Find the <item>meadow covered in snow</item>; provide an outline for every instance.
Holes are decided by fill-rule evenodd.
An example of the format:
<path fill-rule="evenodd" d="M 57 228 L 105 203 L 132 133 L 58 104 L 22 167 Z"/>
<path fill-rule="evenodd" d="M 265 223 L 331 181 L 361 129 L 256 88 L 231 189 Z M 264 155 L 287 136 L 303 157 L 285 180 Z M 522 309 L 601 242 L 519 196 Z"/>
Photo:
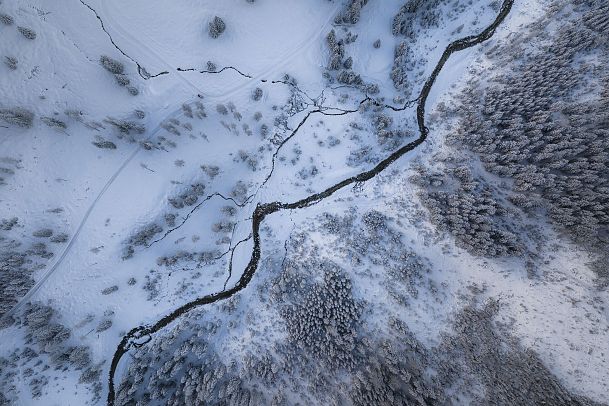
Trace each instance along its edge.
<path fill-rule="evenodd" d="M 609 6 L 605 0 L 184 0 L 169 2 L 101 0 L 37 1 L 0 0 L 0 383 L 0 405 L 609 405 L 609 42 Z"/>

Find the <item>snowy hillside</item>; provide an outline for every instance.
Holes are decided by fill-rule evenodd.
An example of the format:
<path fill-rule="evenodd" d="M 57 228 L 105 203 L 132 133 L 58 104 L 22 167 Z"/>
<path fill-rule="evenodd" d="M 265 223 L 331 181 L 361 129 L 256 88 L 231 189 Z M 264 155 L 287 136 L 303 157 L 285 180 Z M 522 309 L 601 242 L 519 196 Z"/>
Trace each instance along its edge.
<path fill-rule="evenodd" d="M 34 1 L 0 0 L 0 348 L 0 405 L 516 405 L 609 405 L 609 154 L 609 5 L 604 0 L 251 0 L 154 2 L 106 0 Z"/>

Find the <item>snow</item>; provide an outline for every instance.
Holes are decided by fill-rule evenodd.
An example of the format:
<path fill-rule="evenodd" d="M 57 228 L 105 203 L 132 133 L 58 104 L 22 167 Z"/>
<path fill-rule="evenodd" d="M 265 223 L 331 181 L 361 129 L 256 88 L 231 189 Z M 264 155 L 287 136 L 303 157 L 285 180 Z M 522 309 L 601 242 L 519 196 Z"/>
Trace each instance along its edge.
<path fill-rule="evenodd" d="M 146 1 L 82 0 L 98 12 L 104 26 L 120 49 L 153 75 L 166 70 L 168 74 L 144 80 L 133 63 L 114 47 L 93 12 L 80 2 L 4 2 L 1 9 L 38 33 L 36 41 L 27 40 L 12 27 L 0 25 L 0 55 L 13 55 L 20 61 L 15 73 L 0 65 L 0 107 L 24 106 L 37 113 L 33 129 L 0 128 L 0 158 L 19 159 L 18 170 L 0 190 L 0 218 L 19 217 L 24 227 L 12 233 L 12 238 L 30 242 L 32 231 L 48 226 L 71 237 L 66 244 L 53 246 L 54 256 L 33 276 L 38 283 L 29 300 L 52 303 L 72 330 L 74 343 L 89 345 L 96 363 L 104 360 L 103 385 L 111 357 L 123 334 L 135 326 L 151 323 L 189 301 L 234 285 L 251 256 L 252 240 L 234 245 L 251 234 L 251 214 L 258 203 L 296 201 L 374 166 L 388 151 L 378 144 L 368 117 L 356 110 L 363 94 L 351 89 L 329 89 L 320 75 L 327 63 L 326 35 L 342 2 L 269 1 L 183 1 L 170 5 Z M 473 283 L 486 287 L 485 297 L 499 298 L 504 305 L 501 317 L 513 320 L 514 330 L 525 346 L 534 350 L 569 389 L 602 401 L 609 381 L 609 332 L 604 293 L 592 299 L 593 277 L 585 265 L 591 259 L 556 236 L 561 248 L 553 252 L 544 271 L 551 279 L 531 282 L 518 261 L 484 261 L 456 248 L 448 237 L 432 238 L 411 223 L 400 229 L 413 250 L 430 259 L 433 271 L 428 277 L 446 290 L 441 303 L 424 293 L 411 304 L 410 327 L 424 344 L 432 347 L 451 326 L 453 315 L 467 303 L 461 295 Z M 416 190 L 407 181 L 414 159 L 430 160 L 430 149 L 442 147 L 443 132 L 430 134 L 430 146 L 402 158 L 387 171 L 404 172 L 392 182 L 371 181 L 357 191 L 347 188 L 314 208 L 271 215 L 265 222 L 280 242 L 286 240 L 293 230 L 313 222 L 316 215 L 328 210 L 381 208 L 386 214 L 409 217 L 379 197 L 397 196 L 404 201 L 417 202 Z M 360 37 L 345 49 L 365 81 L 378 84 L 387 104 L 398 94 L 389 79 L 398 39 L 390 33 L 391 21 L 403 1 L 370 1 L 356 26 L 348 28 Z M 441 28 L 424 34 L 412 51 L 425 59 L 413 93 L 417 94 L 448 42 L 481 31 L 496 15 L 486 2 L 477 2 L 468 13 L 443 22 Z M 42 398 L 32 398 L 25 380 L 18 383 L 21 404 L 86 404 L 89 398 L 86 386 L 77 384 L 78 372 L 49 372 L 50 385 Z M 472 67 L 485 63 L 479 47 L 452 55 L 428 98 L 428 112 L 470 78 Z M 271 171 L 278 139 L 286 139 L 307 114 L 320 108 L 311 104 L 289 116 L 286 129 L 273 129 L 273 121 L 294 89 L 284 83 L 270 83 L 287 73 L 298 80 L 298 88 L 313 98 L 324 95 L 323 106 L 334 109 L 312 113 L 294 137 L 281 146 Z M 179 227 L 149 248 L 136 247 L 133 258 L 122 260 L 126 241 L 135 231 L 155 221 L 168 231 L 163 215 L 174 212 Z M 156 259 L 183 251 L 224 252 L 224 257 L 203 266 L 159 267 Z M 535 19 L 543 10 L 542 1 L 516 2 L 514 12 L 495 35 L 504 37 Z M 163 149 L 149 150 L 129 141 L 104 121 L 108 117 L 133 120 L 147 127 L 137 141 L 161 142 Z M 124 62 L 127 75 L 141 95 L 131 97 L 98 62 L 102 54 Z M 206 185 L 201 206 L 174 209 L 168 201 L 196 182 Z M 417 137 L 414 108 L 395 113 L 383 111 L 394 119 L 393 127 L 407 130 L 406 143 Z M 3 357 L 23 344 L 23 331 L 14 327 L 0 330 Z M 227 218 L 221 209 L 226 205 L 236 208 L 235 227 L 230 234 L 212 232 L 214 224 Z M 346 164 L 351 151 L 369 145 L 374 161 L 355 167 Z M 388 301 L 383 287 L 373 281 L 357 294 L 370 300 Z M 207 23 L 216 15 L 224 19 L 228 29 L 216 40 L 207 35 Z M 179 72 L 176 68 L 205 70 L 209 60 L 221 68 L 231 66 L 252 77 L 247 78 L 230 69 L 220 73 Z M 182 103 L 194 106 L 197 101 L 204 104 L 207 117 L 190 119 L 184 114 Z M 91 332 L 106 310 L 114 311 L 112 328 L 100 333 Z M 159 296 L 150 301 L 142 285 L 158 274 Z M 66 131 L 47 127 L 38 118 L 45 116 L 60 118 L 68 124 Z M 117 144 L 117 150 L 103 150 L 92 145 L 96 134 Z M 216 105 L 234 103 L 242 118 L 218 113 Z M 256 156 L 259 164 L 255 172 L 238 156 L 240 150 Z M 170 119 L 179 119 L 181 136 L 168 133 L 162 126 Z M 248 186 L 246 195 L 227 200 L 239 180 Z M 221 173 L 211 179 L 200 166 L 217 164 Z M 250 96 L 257 86 L 265 92 L 262 100 L 254 103 Z M 319 173 L 304 179 L 299 173 L 315 166 Z M 258 132 L 263 122 L 272 128 L 267 139 Z M 266 247 L 263 242 L 263 253 L 269 257 L 283 247 Z M 80 120 L 65 115 L 66 109 L 82 112 Z M 102 290 L 115 284 L 119 291 L 104 296 Z M 147 112 L 144 120 L 134 117 L 135 109 Z M 79 325 L 87 315 L 95 315 L 91 324 Z M 321 244 L 330 243 L 326 236 L 314 234 Z M 117 382 L 127 362 L 124 358 L 117 372 Z M 59 207 L 64 211 L 53 216 L 47 211 Z M 227 265 L 234 247 L 231 275 Z M 371 44 L 379 38 L 382 45 L 376 50 Z M 92 131 L 93 121 L 106 126 Z M 254 134 L 248 136 L 242 125 L 247 124 Z M 447 244 L 456 255 L 444 255 Z M 350 123 L 359 123 L 363 130 L 354 130 Z M 256 112 L 263 113 L 260 122 L 253 119 Z M 422 228 L 433 236 L 430 223 Z M 294 164 L 295 148 L 302 152 Z M 177 143 L 174 148 L 158 137 Z M 341 142 L 333 147 L 331 137 Z"/>

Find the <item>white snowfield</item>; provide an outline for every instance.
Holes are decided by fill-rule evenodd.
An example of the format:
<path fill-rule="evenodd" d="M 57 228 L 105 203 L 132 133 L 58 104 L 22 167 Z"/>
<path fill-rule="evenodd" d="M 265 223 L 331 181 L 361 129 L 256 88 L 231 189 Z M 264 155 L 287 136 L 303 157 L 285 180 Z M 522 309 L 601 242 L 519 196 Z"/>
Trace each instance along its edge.
<path fill-rule="evenodd" d="M 405 101 L 390 79 L 398 38 L 391 33 L 391 21 L 405 1 L 369 0 L 357 24 L 347 28 L 359 37 L 345 48 L 362 80 L 379 87 L 379 94 L 369 95 L 357 88 L 329 82 L 322 76 L 328 64 L 327 35 L 331 29 L 344 32 L 333 20 L 346 1 L 190 0 L 167 2 L 100 0 L 29 1 L 3 0 L 0 12 L 14 17 L 14 25 L 0 24 L 0 59 L 10 55 L 19 61 L 16 71 L 0 65 L 0 108 L 24 107 L 36 114 L 30 129 L 0 122 L 0 167 L 14 167 L 0 184 L 0 220 L 18 217 L 18 226 L 0 235 L 0 250 L 9 250 L 8 240 L 20 241 L 25 248 L 41 240 L 31 234 L 46 227 L 69 236 L 63 244 L 46 244 L 54 256 L 35 260 L 41 265 L 32 271 L 33 285 L 2 318 L 20 317 L 31 301 L 51 305 L 57 312 L 59 322 L 71 330 L 70 346 L 89 346 L 93 364 L 100 364 L 101 397 L 93 397 L 91 386 L 78 381 L 82 371 L 46 369 L 47 385 L 36 396 L 21 364 L 11 390 L 20 405 L 68 405 L 105 404 L 111 359 L 123 335 L 136 326 L 152 323 L 193 299 L 230 288 L 237 283 L 252 253 L 252 214 L 258 204 L 296 201 L 370 168 L 392 151 L 376 140 L 372 110 L 359 109 L 365 97 L 384 97 L 384 102 L 399 108 Z M 501 320 L 513 322 L 513 330 L 524 346 L 536 352 L 567 389 L 603 403 L 609 390 L 609 319 L 601 304 L 607 301 L 606 292 L 591 299 L 594 282 L 587 255 L 556 236 L 557 244 L 565 248 L 547 256 L 548 281 L 529 281 L 520 259 L 484 260 L 457 248 L 450 237 L 437 235 L 428 221 L 420 228 L 405 220 L 400 230 L 420 256 L 432 259 L 431 279 L 445 290 L 442 303 L 423 293 L 410 306 L 411 331 L 427 346 L 438 344 L 442 332 L 450 331 L 456 313 L 467 304 L 466 291 L 472 283 L 486 287 L 481 297 L 501 299 Z M 433 154 L 446 148 L 443 141 L 447 128 L 435 122 L 426 144 L 395 162 L 382 176 L 395 176 L 391 181 L 372 180 L 356 188 L 346 188 L 315 207 L 273 214 L 263 225 L 262 259 L 283 256 L 283 243 L 296 230 L 305 229 L 326 211 L 341 213 L 352 207 L 412 218 L 419 208 L 417 190 L 409 181 L 415 163 L 433 166 Z M 421 57 L 420 71 L 412 77 L 414 99 L 449 42 L 482 31 L 497 15 L 487 0 L 474 1 L 467 12 L 451 14 L 438 28 L 423 32 L 412 51 Z M 427 100 L 428 116 L 440 102 L 449 100 L 485 59 L 481 46 L 451 55 Z M 495 35 L 503 39 L 537 18 L 543 9 L 542 2 L 519 2 Z M 0 357 L 7 358 L 27 345 L 27 326 L 15 324 L 0 329 Z M 417 138 L 416 105 L 400 111 L 383 110 L 406 143 Z M 139 94 L 133 95 L 99 64 L 103 54 L 124 64 L 124 74 Z M 388 301 L 380 286 L 373 282 L 358 294 L 373 300 Z M 222 17 L 227 29 L 215 40 L 208 33 L 208 24 L 216 16 Z M 393 200 L 413 201 L 413 215 L 395 212 Z M 17 31 L 17 24 L 37 31 L 36 39 L 30 41 Z M 115 374 L 115 385 L 126 372 L 129 356 L 125 356 Z M 136 126 L 124 133 L 111 123 L 114 118 Z M 43 117 L 61 120 L 67 128 L 46 125 Z M 320 233 L 313 236 L 321 244 L 332 244 L 332 238 Z M 365 149 L 368 160 L 354 160 L 354 152 Z M 99 148 L 94 142 L 110 141 L 116 149 Z M 257 293 L 255 287 L 244 289 L 241 300 Z M 371 264 L 372 273 L 382 272 L 382 265 Z M 347 258 L 333 258 L 348 269 Z M 106 320 L 113 322 L 106 330 L 98 327 Z M 253 96 L 258 87 L 263 93 L 257 101 Z M 382 45 L 377 49 L 371 44 L 379 38 Z M 444 3 L 439 12 L 449 14 Z"/>

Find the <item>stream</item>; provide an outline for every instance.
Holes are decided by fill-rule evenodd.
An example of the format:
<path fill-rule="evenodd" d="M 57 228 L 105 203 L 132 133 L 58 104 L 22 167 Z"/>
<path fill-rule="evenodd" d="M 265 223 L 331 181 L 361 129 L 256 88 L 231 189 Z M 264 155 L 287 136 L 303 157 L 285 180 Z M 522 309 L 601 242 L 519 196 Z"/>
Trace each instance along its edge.
<path fill-rule="evenodd" d="M 284 210 L 292 210 L 306 208 L 322 201 L 345 187 L 368 181 L 383 171 L 394 162 L 423 143 L 427 138 L 429 131 L 425 124 L 425 107 L 428 96 L 438 76 L 451 54 L 472 47 L 485 41 L 492 37 L 496 29 L 505 19 L 511 10 L 514 0 L 504 0 L 499 12 L 494 21 L 479 34 L 465 37 L 451 42 L 444 51 L 431 74 L 427 79 L 417 99 L 417 120 L 419 132 L 419 137 L 395 151 L 371 169 L 343 180 L 325 190 L 294 202 L 288 203 L 279 202 L 259 203 L 252 214 L 252 232 L 253 246 L 250 259 L 239 280 L 232 288 L 198 298 L 181 306 L 152 324 L 142 325 L 134 328 L 123 337 L 113 356 L 109 373 L 107 405 L 114 405 L 115 399 L 115 387 L 114 376 L 118 365 L 122 357 L 133 346 L 138 347 L 151 340 L 151 335 L 157 332 L 188 312 L 198 307 L 226 299 L 246 288 L 256 272 L 259 264 L 261 251 L 259 231 L 261 224 L 268 215 Z M 145 338 L 145 342 L 140 342 Z"/>

